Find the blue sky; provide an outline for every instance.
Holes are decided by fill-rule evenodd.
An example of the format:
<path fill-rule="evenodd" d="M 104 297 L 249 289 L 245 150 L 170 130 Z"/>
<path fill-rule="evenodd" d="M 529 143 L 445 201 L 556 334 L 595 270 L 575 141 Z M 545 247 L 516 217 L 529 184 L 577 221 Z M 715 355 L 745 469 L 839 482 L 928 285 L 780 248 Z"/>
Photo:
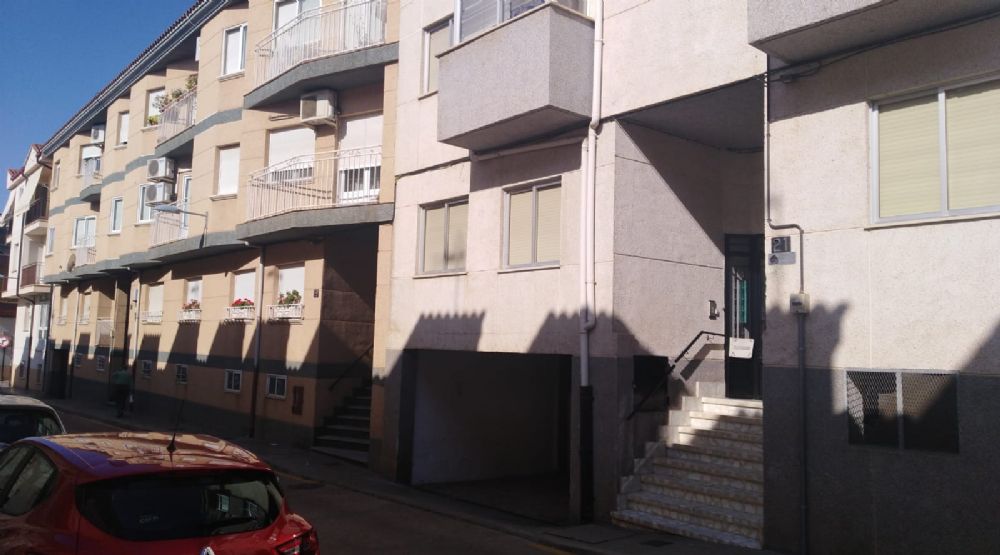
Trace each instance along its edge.
<path fill-rule="evenodd" d="M 193 0 L 0 0 L 0 15 L 5 23 L 0 35 L 0 164 L 6 184 L 6 169 L 21 166 L 31 144 L 44 142 L 85 103 L 193 4 Z M 0 187 L 0 202 L 5 202 L 7 194 L 5 187 Z"/>

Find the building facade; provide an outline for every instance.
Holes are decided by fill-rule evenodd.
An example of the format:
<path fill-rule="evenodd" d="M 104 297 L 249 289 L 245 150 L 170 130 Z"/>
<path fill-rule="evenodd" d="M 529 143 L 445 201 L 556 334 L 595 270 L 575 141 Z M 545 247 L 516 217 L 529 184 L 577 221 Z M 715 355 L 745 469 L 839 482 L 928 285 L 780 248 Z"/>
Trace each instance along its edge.
<path fill-rule="evenodd" d="M 994 552 L 1000 546 L 989 505 L 993 392 L 999 354 L 994 288 L 1000 98 L 994 3 L 832 2 L 811 7 L 777 0 L 527 2 L 446 0 L 331 2 L 324 0 L 200 0 L 8 177 L 11 262 L 4 298 L 19 302 L 15 360 L 25 360 L 25 384 L 103 403 L 115 368 L 133 372 L 135 411 L 164 414 L 185 401 L 185 421 L 207 431 L 279 439 L 359 462 L 395 480 L 549 522 L 608 521 L 736 545 L 815 553 Z M 42 194 L 47 201 L 43 219 L 30 214 Z M 40 285 L 24 281 L 37 262 Z"/>

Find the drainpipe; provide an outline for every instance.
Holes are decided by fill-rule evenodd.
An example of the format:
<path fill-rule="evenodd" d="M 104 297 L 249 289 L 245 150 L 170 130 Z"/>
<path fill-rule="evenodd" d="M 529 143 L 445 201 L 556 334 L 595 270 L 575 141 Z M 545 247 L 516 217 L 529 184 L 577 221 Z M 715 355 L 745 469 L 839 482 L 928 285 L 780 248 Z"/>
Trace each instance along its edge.
<path fill-rule="evenodd" d="M 47 380 L 47 374 L 52 372 L 50 367 L 46 373 L 46 368 L 51 364 L 51 360 L 48 356 L 48 350 L 52 317 L 52 312 L 54 285 L 50 284 L 49 287 L 49 308 L 47 312 L 47 320 L 45 329 L 44 350 L 43 348 L 42 377 L 41 390 L 44 392 L 46 388 Z"/>
<path fill-rule="evenodd" d="M 136 379 L 137 364 L 139 353 L 139 341 L 141 326 L 141 317 L 137 316 L 135 319 L 135 332 L 134 343 L 135 347 L 131 355 L 132 379 L 132 388 L 134 392 L 137 388 L 138 381 Z M 141 270 L 134 270 L 134 283 L 136 283 L 137 292 L 136 297 L 136 312 L 141 314 L 141 293 L 142 291 Z M 110 385 L 110 371 L 108 379 Z"/>
<path fill-rule="evenodd" d="M 258 269 L 259 278 L 258 291 L 258 297 L 255 303 L 257 310 L 254 343 L 254 363 L 251 398 L 251 404 L 249 430 L 249 437 L 255 437 L 259 381 L 261 350 L 262 328 L 262 303 L 264 296 L 264 278 L 266 245 L 259 246 Z"/>
<path fill-rule="evenodd" d="M 806 312 L 797 312 L 797 363 L 800 380 L 801 419 L 800 426 L 801 443 L 800 448 L 800 553 L 806 555 L 809 549 L 808 494 L 808 454 L 807 447 L 808 429 L 807 402 L 806 347 Z M 798 232 L 799 246 L 798 262 L 799 266 L 799 293 L 804 295 L 804 229 L 796 223 L 774 224 L 771 214 L 770 148 L 770 74 L 765 74 L 764 83 L 765 91 L 764 108 L 765 130 L 764 153 L 764 167 L 766 222 L 771 230 L 784 230 L 793 229 Z M 766 58 L 767 67 L 770 68 L 770 56 Z"/>
<path fill-rule="evenodd" d="M 77 301 L 74 317 L 73 330 L 73 336 L 72 347 L 70 353 L 70 361 L 73 372 L 69 379 L 69 391 L 68 398 L 72 398 L 72 383 L 77 369 L 75 362 L 76 353 L 78 346 L 78 332 L 80 307 L 82 300 L 82 296 L 80 292 L 80 288 L 75 286 Z"/>
<path fill-rule="evenodd" d="M 590 333 L 596 325 L 595 305 L 596 301 L 595 268 L 595 238 L 596 154 L 597 132 L 601 117 L 602 72 L 603 56 L 603 0 L 594 0 L 592 17 L 595 21 L 591 118 L 583 148 L 583 159 L 580 207 L 580 319 L 580 427 L 581 519 L 585 521 L 593 520 L 593 393 L 590 381 Z"/>

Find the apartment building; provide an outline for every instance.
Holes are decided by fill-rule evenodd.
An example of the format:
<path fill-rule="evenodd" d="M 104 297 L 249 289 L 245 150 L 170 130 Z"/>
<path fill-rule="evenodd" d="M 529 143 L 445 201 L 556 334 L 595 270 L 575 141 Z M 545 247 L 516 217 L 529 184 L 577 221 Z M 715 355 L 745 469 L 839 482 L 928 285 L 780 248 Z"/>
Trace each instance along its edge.
<path fill-rule="evenodd" d="M 186 424 L 222 434 L 253 434 L 308 446 L 340 443 L 322 439 L 332 433 L 347 434 L 347 445 L 366 455 L 367 418 L 353 418 L 344 430 L 329 427 L 349 402 L 365 406 L 377 323 L 376 293 L 379 259 L 392 218 L 393 174 L 396 4 L 382 0 L 346 4 L 305 0 L 199 0 L 46 142 L 39 153 L 53 168 L 43 279 L 52 286 L 51 360 L 46 378 L 59 393 L 104 402 L 109 396 L 110 374 L 122 366 L 133 372 L 135 412 L 173 414 L 183 399 Z"/>
<path fill-rule="evenodd" d="M 5 272 L 4 286 L 0 295 L 0 302 L 15 306 L 14 323 L 6 330 L 9 344 L 2 356 L 10 361 L 3 365 L 11 369 L 7 378 L 12 386 L 41 390 L 46 357 L 45 348 L 48 336 L 51 287 L 42 283 L 48 224 L 48 188 L 51 177 L 51 169 L 43 155 L 40 145 L 31 145 L 22 166 L 8 171 L 7 180 L 8 197 L 0 222 L 3 226 L 7 264 L 3 265 Z"/>

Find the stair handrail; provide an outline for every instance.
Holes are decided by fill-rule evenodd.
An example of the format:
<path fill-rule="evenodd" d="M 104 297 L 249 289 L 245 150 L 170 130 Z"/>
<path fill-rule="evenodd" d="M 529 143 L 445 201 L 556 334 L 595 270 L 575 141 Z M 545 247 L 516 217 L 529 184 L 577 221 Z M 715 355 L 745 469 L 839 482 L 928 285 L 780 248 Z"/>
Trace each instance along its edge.
<path fill-rule="evenodd" d="M 363 359 L 370 353 L 372 353 L 374 345 L 373 344 L 364 351 L 350 364 L 343 370 L 328 388 L 328 391 L 333 392 L 336 387 L 343 378 Z"/>
<path fill-rule="evenodd" d="M 642 408 L 649 399 L 666 384 L 669 377 L 673 370 L 676 366 L 676 362 L 682 359 L 687 353 L 698 341 L 703 336 L 712 336 L 725 337 L 723 333 L 711 332 L 703 330 L 698 332 L 690 342 L 685 347 L 678 356 L 674 358 L 675 363 L 671 365 L 669 357 L 667 359 L 667 368 L 657 385 L 646 393 L 638 405 L 635 406 L 625 420 L 630 421 Z"/>

